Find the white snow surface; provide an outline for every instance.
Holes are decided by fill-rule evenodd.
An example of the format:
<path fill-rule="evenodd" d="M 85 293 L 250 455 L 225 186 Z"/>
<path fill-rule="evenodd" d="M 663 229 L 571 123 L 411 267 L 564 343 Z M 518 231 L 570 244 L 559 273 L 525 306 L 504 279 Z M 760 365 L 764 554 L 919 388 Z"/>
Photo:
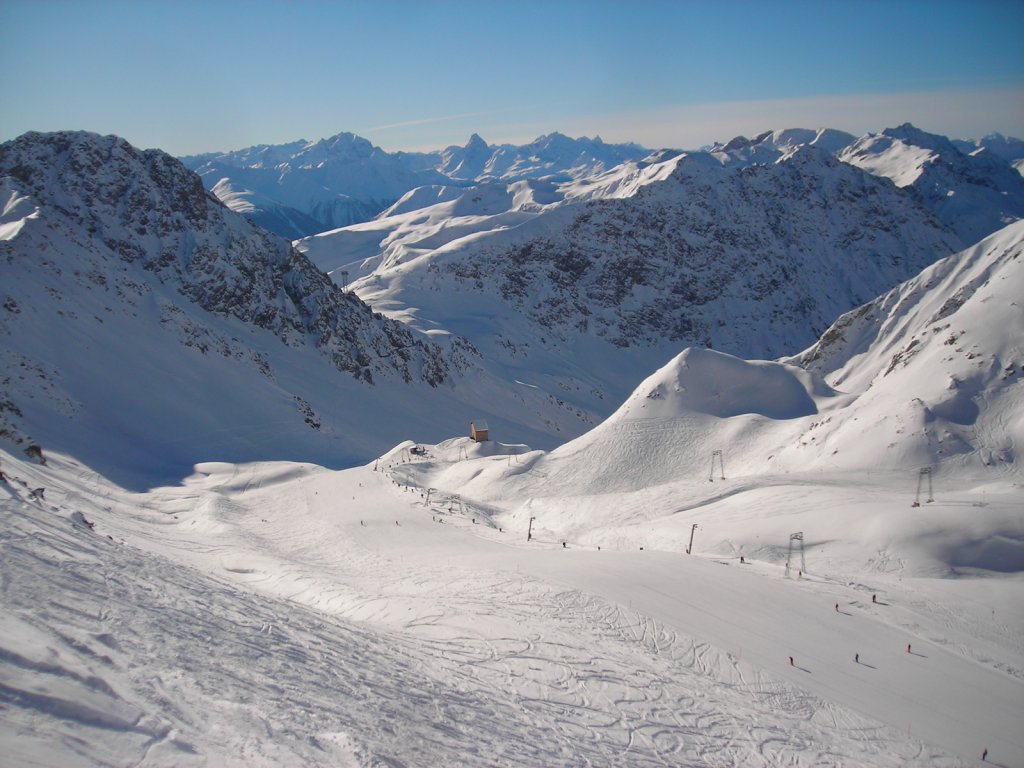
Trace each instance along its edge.
<path fill-rule="evenodd" d="M 363 466 L 337 471 L 297 462 L 200 462 L 182 482 L 139 493 L 120 488 L 69 454 L 46 453 L 44 463 L 0 450 L 0 596 L 0 746 L 11 765 L 644 766 L 648 765 L 957 766 L 976 764 L 985 748 L 991 765 L 1024 766 L 1024 498 L 1018 453 L 1022 438 L 1024 226 L 1017 224 L 942 262 L 836 323 L 815 347 L 788 362 L 744 361 L 707 349 L 686 349 L 643 382 L 604 424 L 548 453 L 516 445 L 456 438 L 433 444 L 409 440 Z M 952 404 L 935 400 L 943 382 L 962 382 Z"/>

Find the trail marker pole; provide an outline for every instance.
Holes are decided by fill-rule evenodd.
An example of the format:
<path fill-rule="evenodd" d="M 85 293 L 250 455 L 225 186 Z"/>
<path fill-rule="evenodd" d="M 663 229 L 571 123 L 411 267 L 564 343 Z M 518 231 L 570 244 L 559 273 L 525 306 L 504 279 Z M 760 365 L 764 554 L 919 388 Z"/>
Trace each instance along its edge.
<path fill-rule="evenodd" d="M 688 547 L 686 549 L 686 554 L 690 555 L 692 551 L 692 547 L 695 530 L 696 530 L 699 524 L 692 524 L 691 531 L 690 539 Z"/>
<path fill-rule="evenodd" d="M 528 532 L 528 536 L 527 540 L 528 542 L 532 540 L 532 528 L 533 522 L 536 518 L 534 517 L 530 517 L 529 520 Z"/>

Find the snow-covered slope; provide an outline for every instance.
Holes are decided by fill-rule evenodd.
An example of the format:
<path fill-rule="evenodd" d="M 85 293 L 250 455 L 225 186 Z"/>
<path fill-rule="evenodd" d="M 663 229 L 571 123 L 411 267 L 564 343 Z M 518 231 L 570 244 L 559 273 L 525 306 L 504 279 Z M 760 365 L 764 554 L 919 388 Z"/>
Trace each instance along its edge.
<path fill-rule="evenodd" d="M 1024 309 L 1019 299 L 1024 293 L 1024 221 L 1009 226 L 959 254 L 943 260 L 878 299 L 841 317 L 812 348 L 793 359 L 837 388 L 857 396 L 856 421 L 836 417 L 819 438 L 833 444 L 855 444 L 864 455 L 894 466 L 937 464 L 950 459 L 995 469 L 1017 467 L 1024 441 Z"/>
<path fill-rule="evenodd" d="M 500 433 L 550 446 L 558 430 L 578 431 L 584 422 L 549 395 L 488 376 L 471 344 L 448 336 L 441 346 L 397 323 L 374 314 L 356 296 L 343 292 L 287 243 L 232 213 L 204 191 L 198 177 L 159 151 L 140 152 L 120 139 L 79 133 L 29 134 L 0 147 L 0 194 L 4 204 L 0 227 L 0 326 L 0 416 L 4 439 L 26 448 L 33 441 L 48 450 L 66 450 L 112 478 L 134 485 L 180 477 L 201 456 L 246 460 L 288 456 L 335 466 L 361 458 L 369 443 L 383 449 L 406 433 L 406 423 L 440 437 L 464 430 L 472 418 L 489 418 Z"/>
<path fill-rule="evenodd" d="M 1008 224 L 1024 217 L 1024 179 L 1005 160 L 991 153 L 964 154 L 947 138 L 922 131 L 908 123 L 895 128 L 887 129 L 880 134 L 867 134 L 839 153 L 839 159 L 891 180 L 898 186 L 914 190 L 924 204 L 958 233 L 966 244 L 975 242 Z"/>
<path fill-rule="evenodd" d="M 989 749 L 991 762 L 1021 765 L 1021 605 L 1018 582 L 996 578 L 932 580 L 851 568 L 838 539 L 822 554 L 808 525 L 809 549 L 801 578 L 767 558 L 708 555 L 704 537 L 749 527 L 750 516 L 701 526 L 692 557 L 659 549 L 669 541 L 656 532 L 591 527 L 594 544 L 561 546 L 541 505 L 528 543 L 526 519 L 504 526 L 471 497 L 409 486 L 454 466 L 478 472 L 496 465 L 521 472 L 504 457 L 456 459 L 452 443 L 432 447 L 412 464 L 408 443 L 373 465 L 335 473 L 305 464 L 202 464 L 179 486 L 129 495 L 66 457 L 53 456 L 45 467 L 0 453 L 7 480 L 0 485 L 0 595 L 0 672 L 5 706 L 0 731 L 6 759 L 20 765 L 99 764 L 158 766 L 282 765 L 369 766 L 787 765 L 960 766 Z M 799 521 L 788 501 L 760 497 L 756 514 L 786 532 Z M 975 517 L 1005 515 L 1009 503 L 991 496 Z M 878 530 L 846 537 L 860 553 L 880 540 Z M 860 514 L 884 509 L 875 498 L 861 496 Z M 836 507 L 842 492 L 832 489 L 817 500 Z M 591 498 L 592 513 L 608 511 Z"/>
<path fill-rule="evenodd" d="M 588 180 L 552 187 L 492 185 L 464 190 L 418 190 L 415 205 L 398 204 L 393 215 L 301 241 L 296 246 L 337 279 L 343 270 L 359 295 L 378 310 L 428 331 L 443 329 L 468 337 L 489 361 L 505 366 L 506 376 L 565 393 L 563 398 L 585 412 L 606 414 L 637 385 L 642 376 L 686 345 L 701 344 L 746 357 L 768 358 L 806 347 L 842 312 L 865 301 L 963 246 L 908 194 L 811 146 L 801 146 L 776 163 L 746 167 L 724 165 L 712 154 L 696 153 L 622 166 Z M 429 194 L 440 201 L 423 208 Z"/>
<path fill-rule="evenodd" d="M 318 231 L 322 225 L 308 214 L 281 204 L 267 196 L 248 189 L 236 189 L 229 178 L 225 177 L 212 186 L 210 190 L 224 205 L 236 212 L 244 215 L 256 224 L 277 234 L 290 239 L 299 238 L 312 231 Z"/>

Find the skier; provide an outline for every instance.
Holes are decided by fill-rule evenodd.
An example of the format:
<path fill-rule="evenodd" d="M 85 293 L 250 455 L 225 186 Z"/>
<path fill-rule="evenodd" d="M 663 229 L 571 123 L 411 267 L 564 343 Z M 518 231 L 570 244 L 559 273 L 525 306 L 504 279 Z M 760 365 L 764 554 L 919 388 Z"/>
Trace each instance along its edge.
<path fill-rule="evenodd" d="M 859 663 L 859 653 L 856 653 L 855 656 L 855 662 L 858 663 Z"/>
<path fill-rule="evenodd" d="M 838 612 L 839 610 L 839 603 L 835 603 L 835 611 Z"/>
<path fill-rule="evenodd" d="M 791 666 L 794 666 L 794 660 L 792 656 L 789 656 L 789 662 Z"/>
<path fill-rule="evenodd" d="M 740 563 L 743 564 L 745 564 L 745 561 L 744 556 L 741 555 L 740 559 Z"/>
<path fill-rule="evenodd" d="M 872 603 L 876 603 L 877 602 L 875 593 L 874 595 L 873 593 L 872 598 Z"/>
<path fill-rule="evenodd" d="M 983 748 L 982 758 L 981 756 L 982 761 L 985 761 L 988 753 L 988 751 L 986 747 L 984 750 Z"/>
<path fill-rule="evenodd" d="M 908 654 L 911 653 L 911 644 L 908 644 L 907 647 L 907 652 Z"/>

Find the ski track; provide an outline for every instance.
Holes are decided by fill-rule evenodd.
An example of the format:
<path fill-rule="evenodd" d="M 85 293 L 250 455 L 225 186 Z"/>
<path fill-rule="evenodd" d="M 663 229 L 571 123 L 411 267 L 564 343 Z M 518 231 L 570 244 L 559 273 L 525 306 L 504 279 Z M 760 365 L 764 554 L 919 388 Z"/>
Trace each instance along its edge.
<path fill-rule="evenodd" d="M 107 765 L 241 765 L 245 764 L 610 766 L 735 765 L 959 765 L 960 761 L 895 730 L 761 672 L 730 653 L 678 633 L 627 607 L 529 576 L 389 556 L 342 533 L 345 526 L 364 528 L 358 505 L 332 520 L 317 519 L 331 485 L 330 473 L 312 469 L 267 485 L 257 465 L 139 498 L 110 491 L 100 504 L 84 488 L 96 482 L 80 476 L 83 487 L 48 488 L 45 505 L 14 492 L 2 505 L 4 638 L 0 646 L 0 741 L 22 747 L 5 758 L 29 765 L 31 755 L 58 755 L 61 762 Z M 460 526 L 447 535 L 496 535 L 465 520 L 480 508 L 446 516 Z M 399 498 L 408 492 L 383 473 L 364 472 L 367 485 L 376 484 Z M 101 521 L 94 531 L 69 521 L 74 510 Z M 34 658 L 9 650 L 31 636 Z M 429 509 L 407 497 L 410 513 L 425 517 Z M 295 521 L 319 520 L 315 529 L 295 525 Z M 41 738 L 41 721 L 53 735 Z"/>

